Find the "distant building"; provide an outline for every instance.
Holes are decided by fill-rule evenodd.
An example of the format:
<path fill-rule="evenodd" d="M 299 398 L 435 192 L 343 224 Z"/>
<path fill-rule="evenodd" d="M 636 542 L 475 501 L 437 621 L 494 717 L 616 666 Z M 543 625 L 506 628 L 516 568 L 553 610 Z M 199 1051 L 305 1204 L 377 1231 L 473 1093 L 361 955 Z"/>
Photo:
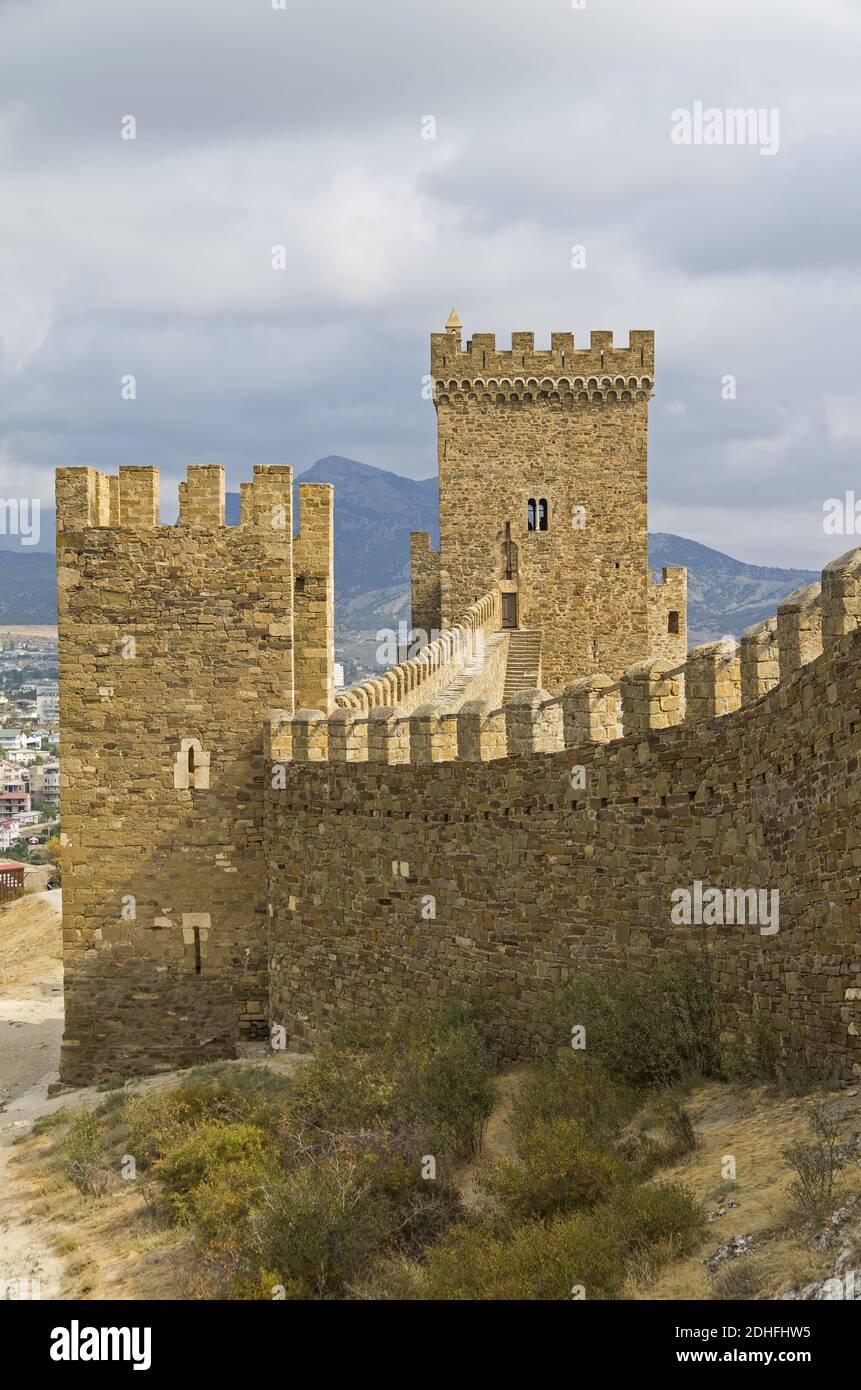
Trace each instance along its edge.
<path fill-rule="evenodd" d="M 52 726 L 59 724 L 59 692 L 57 686 L 40 686 L 36 687 L 36 720 L 41 724 Z"/>
<path fill-rule="evenodd" d="M 340 689 L 344 687 L 345 683 L 344 672 L 344 668 L 343 663 L 333 662 L 333 675 L 334 685 L 336 689 Z"/>
<path fill-rule="evenodd" d="M 30 788 L 31 795 L 34 800 L 49 806 L 55 807 L 59 806 L 60 774 L 59 763 L 55 761 L 32 767 L 29 772 Z"/>
<path fill-rule="evenodd" d="M 2 790 L 0 794 L 0 816 L 11 817 L 22 811 L 29 811 L 31 807 L 30 793 L 26 791 L 8 791 Z"/>
<path fill-rule="evenodd" d="M 21 829 L 20 822 L 15 818 L 0 819 L 0 850 L 7 851 L 21 838 Z"/>

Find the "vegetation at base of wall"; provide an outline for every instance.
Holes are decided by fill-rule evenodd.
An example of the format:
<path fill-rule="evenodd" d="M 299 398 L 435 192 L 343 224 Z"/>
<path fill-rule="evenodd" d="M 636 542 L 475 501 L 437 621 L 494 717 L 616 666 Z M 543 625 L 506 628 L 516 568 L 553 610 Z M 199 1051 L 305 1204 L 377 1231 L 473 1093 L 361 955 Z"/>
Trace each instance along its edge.
<path fill-rule="evenodd" d="M 217 1064 L 194 1069 L 172 1090 L 138 1098 L 113 1089 L 95 1112 L 81 1115 L 55 1150 L 57 1166 L 88 1196 L 111 1189 L 131 1156 L 136 1166 L 136 1182 L 155 1221 L 193 1232 L 201 1250 L 195 1295 L 245 1299 L 480 1298 L 568 1299 L 580 1285 L 588 1298 L 619 1298 L 634 1269 L 656 1268 L 695 1247 L 702 1233 L 702 1212 L 683 1185 L 654 1181 L 654 1171 L 694 1146 L 691 1124 L 675 1096 L 632 1086 L 627 1051 L 604 1050 L 619 1072 L 587 1053 L 549 1044 L 519 1080 L 509 1117 L 512 1153 L 494 1158 L 481 1157 L 483 1134 L 497 1095 L 491 1054 L 492 1014 L 467 1006 L 348 1026 L 291 1075 L 271 1068 Z M 666 1063 L 659 1074 L 676 1076 L 677 1068 Z"/>
<path fill-rule="evenodd" d="M 703 1220 L 700 1206 L 685 1188 L 675 1183 L 636 1188 L 623 1187 L 614 1198 L 587 1211 L 559 1214 L 546 1221 L 528 1221 L 498 1232 L 485 1223 L 460 1226 L 429 1250 L 423 1268 L 394 1263 L 368 1282 L 371 1295 L 432 1300 L 526 1300 L 611 1299 L 621 1297 L 631 1265 L 646 1255 L 653 1271 L 696 1248 L 702 1236 Z"/>
<path fill-rule="evenodd" d="M 585 1051 L 619 1082 L 638 1089 L 667 1087 L 694 1076 L 710 1077 L 721 1074 L 721 1053 L 711 955 L 706 951 L 657 959 L 646 974 L 630 973 L 614 963 L 598 963 L 583 971 L 549 998 L 541 1010 L 536 1031 L 536 1050 L 539 1056 L 552 1054 L 565 1036 L 571 1038 L 578 1029 L 584 1030 Z"/>
<path fill-rule="evenodd" d="M 540 1008 L 533 1044 L 537 1058 L 553 1055 L 562 1040 L 581 1028 L 586 1054 L 599 1062 L 616 1083 L 640 1090 L 684 1086 L 696 1078 L 737 1081 L 745 1084 L 765 1082 L 791 1094 L 802 1094 L 815 1086 L 815 1079 L 803 1050 L 778 1032 L 769 1016 L 755 1013 L 734 1038 L 725 1038 L 720 1025 L 712 953 L 706 948 L 657 959 L 646 974 L 632 973 L 615 964 L 598 962 L 579 970 L 575 978 L 549 995 Z"/>
<path fill-rule="evenodd" d="M 816 1223 L 824 1222 L 833 1211 L 835 1189 L 839 1184 L 849 1163 L 856 1159 L 855 1145 L 840 1142 L 840 1126 L 827 1112 L 823 1105 L 808 1106 L 807 1115 L 816 1142 L 812 1145 L 795 1144 L 783 1149 L 782 1155 L 796 1176 L 790 1188 L 790 1195 L 797 1211 L 804 1219 Z"/>
<path fill-rule="evenodd" d="M 769 1017 L 755 1015 L 742 1035 L 722 1045 L 723 1071 L 727 1078 L 745 1083 L 764 1082 L 794 1095 L 804 1094 L 816 1084 L 808 1059 L 801 1048 L 784 1043 Z"/>

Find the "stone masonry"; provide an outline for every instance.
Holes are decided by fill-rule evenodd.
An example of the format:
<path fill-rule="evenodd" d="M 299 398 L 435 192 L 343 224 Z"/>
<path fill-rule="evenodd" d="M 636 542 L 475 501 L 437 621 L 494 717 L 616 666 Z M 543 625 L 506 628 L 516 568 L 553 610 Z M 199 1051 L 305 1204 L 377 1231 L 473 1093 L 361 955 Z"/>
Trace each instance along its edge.
<path fill-rule="evenodd" d="M 579 679 L 558 696 L 528 691 L 500 710 L 472 701 L 451 718 L 440 701 L 402 719 L 396 710 L 376 709 L 373 739 L 361 710 L 341 710 L 337 741 L 323 713 L 269 718 L 269 755 L 286 773 L 267 797 L 271 1009 L 293 1046 L 312 1046 L 346 1015 L 370 1016 L 412 1000 L 431 1005 L 481 989 L 503 1001 L 498 1045 L 511 1058 L 525 1046 L 541 992 L 572 975 L 581 960 L 612 957 L 645 971 L 658 951 L 714 948 L 721 1013 L 726 1032 L 744 1040 L 756 1015 L 768 1018 L 788 1049 L 800 1049 L 821 1076 L 856 1083 L 861 1075 L 861 778 L 861 548 L 826 566 L 822 581 L 735 643 L 709 643 L 692 651 L 680 672 L 665 657 L 637 663 L 614 682 L 604 672 Z M 674 925 L 671 894 L 698 883 L 735 896 L 761 890 L 779 892 L 779 930 L 771 936 L 750 922 Z M 819 614 L 819 655 L 812 655 L 811 612 Z"/>
<path fill-rule="evenodd" d="M 60 679 L 62 743 L 63 927 L 66 980 L 66 1025 L 60 1070 L 65 1081 L 80 1082 L 233 1054 L 238 1038 L 266 1035 L 268 1013 L 266 868 L 263 835 L 263 720 L 273 706 L 293 711 L 294 684 L 321 709 L 331 698 L 331 488 L 307 486 L 300 493 L 309 531 L 293 542 L 290 468 L 255 468 L 253 484 L 243 485 L 241 525 L 224 526 L 224 470 L 195 466 L 180 489 L 180 524 L 160 525 L 158 470 L 122 467 L 115 479 L 88 468 L 59 469 L 57 483 Z M 301 560 L 305 583 L 296 603 L 294 643 L 294 550 Z"/>
<path fill-rule="evenodd" d="M 648 406 L 654 382 L 654 334 L 632 330 L 627 347 L 615 346 L 611 332 L 592 332 L 589 348 L 575 348 L 572 333 L 552 333 L 550 351 L 535 350 L 533 333 L 513 332 L 510 349 L 497 349 L 494 334 L 479 333 L 462 348 L 460 321 L 453 312 L 444 332 L 431 335 L 431 370 L 438 425 L 440 551 L 432 552 L 427 533 L 415 533 L 412 543 L 413 627 L 429 631 L 450 626 L 471 603 L 494 588 L 506 596 L 502 624 L 541 633 L 543 685 L 556 694 L 571 680 L 599 671 L 615 677 L 636 661 L 663 654 L 683 662 L 687 645 L 685 570 L 665 570 L 663 585 L 650 582 L 647 552 L 647 462 Z"/>

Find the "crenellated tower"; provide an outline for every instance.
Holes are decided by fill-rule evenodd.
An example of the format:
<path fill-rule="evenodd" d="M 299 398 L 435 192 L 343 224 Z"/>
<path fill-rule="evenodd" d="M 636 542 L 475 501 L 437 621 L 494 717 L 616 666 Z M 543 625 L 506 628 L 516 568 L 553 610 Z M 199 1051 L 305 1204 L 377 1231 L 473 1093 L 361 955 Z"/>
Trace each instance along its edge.
<path fill-rule="evenodd" d="M 611 676 L 657 652 L 683 659 L 686 648 L 684 571 L 672 572 L 669 587 L 652 596 L 648 567 L 647 506 L 648 405 L 654 382 L 654 334 L 650 331 L 630 331 L 628 346 L 615 346 L 611 332 L 592 331 L 589 348 L 576 348 L 572 333 L 552 333 L 550 350 L 536 350 L 533 333 L 513 332 L 510 350 L 497 348 L 494 334 L 475 334 L 463 348 L 460 321 L 453 312 L 443 332 L 431 334 L 431 369 L 438 428 L 440 551 L 433 553 L 424 532 L 412 537 L 413 627 L 445 628 L 471 603 L 492 588 L 501 592 L 503 626 L 533 633 L 539 641 L 542 685 L 556 692 L 567 682 L 599 670 Z"/>
<path fill-rule="evenodd" d="M 64 1080 L 75 1082 L 232 1055 L 240 1038 L 265 1034 L 268 1014 L 266 862 L 263 843 L 263 722 L 269 710 L 297 708 L 296 691 L 322 709 L 332 709 L 332 488 L 308 484 L 301 489 L 302 533 L 293 538 L 291 468 L 255 467 L 253 482 L 242 486 L 241 524 L 226 527 L 223 468 L 189 467 L 175 526 L 159 524 L 159 470 L 149 467 L 120 468 L 117 478 L 86 468 L 60 469 L 57 478 L 57 545 L 62 748 L 63 926 L 66 979 L 66 1023 L 61 1066 Z"/>

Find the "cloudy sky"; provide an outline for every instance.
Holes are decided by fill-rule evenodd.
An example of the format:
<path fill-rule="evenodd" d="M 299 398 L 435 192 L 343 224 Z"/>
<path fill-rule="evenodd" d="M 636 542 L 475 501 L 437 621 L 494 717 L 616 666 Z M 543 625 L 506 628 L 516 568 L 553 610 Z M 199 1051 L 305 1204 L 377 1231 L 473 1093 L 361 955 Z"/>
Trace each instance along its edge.
<path fill-rule="evenodd" d="M 756 563 L 816 566 L 861 540 L 823 534 L 823 501 L 861 487 L 859 144 L 861 140 L 861 3 L 846 0 L 584 0 L 332 0 L 137 0 L 0 0 L 0 487 L 3 495 L 52 497 L 52 470 L 59 464 L 160 464 L 165 519 L 175 515 L 175 485 L 188 463 L 224 462 L 232 488 L 259 462 L 289 462 L 298 470 L 333 452 L 420 478 L 435 472 L 434 407 L 421 396 L 430 335 L 456 305 L 467 333 L 532 329 L 544 347 L 552 330 L 572 330 L 582 346 L 592 328 L 655 328 L 657 361 L 650 448 L 651 529 L 675 531 Z M 674 143 L 672 112 L 719 109 L 778 111 L 778 146 Z M 123 400 L 120 382 L 132 374 L 137 399 Z M 586 268 L 572 269 L 573 245 L 585 247 Z M 722 378 L 736 378 L 736 399 L 723 399 Z M 126 116 L 134 116 L 136 139 L 121 138 Z M 273 246 L 285 247 L 284 269 L 273 269 Z"/>

